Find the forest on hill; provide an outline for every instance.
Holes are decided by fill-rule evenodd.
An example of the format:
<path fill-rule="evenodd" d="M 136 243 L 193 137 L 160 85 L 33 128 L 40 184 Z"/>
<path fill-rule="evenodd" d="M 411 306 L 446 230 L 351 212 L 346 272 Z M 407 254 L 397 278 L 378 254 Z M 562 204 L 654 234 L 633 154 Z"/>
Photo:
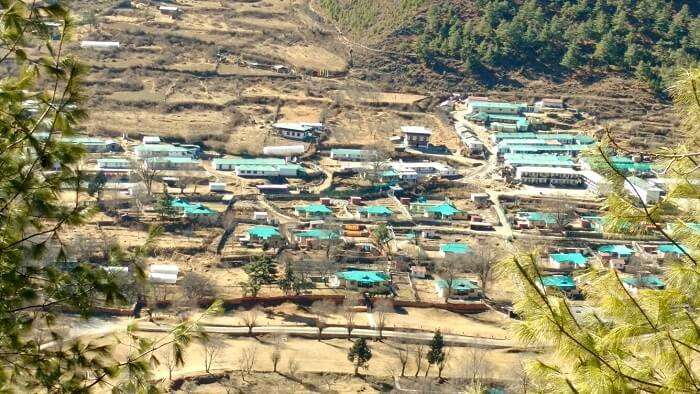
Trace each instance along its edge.
<path fill-rule="evenodd" d="M 554 76 L 571 75 L 581 72 L 621 72 L 647 82 L 655 90 L 661 93 L 676 67 L 697 63 L 700 58 L 700 20 L 698 13 L 700 2 L 688 0 L 675 1 L 641 0 L 475 0 L 468 1 L 392 0 L 382 5 L 363 5 L 364 0 L 320 0 L 332 18 L 350 31 L 369 33 L 385 31 L 389 25 L 394 27 L 394 34 L 410 36 L 412 44 L 401 48 L 412 52 L 433 69 L 452 68 L 456 65 L 477 75 L 484 72 L 524 69 Z"/>

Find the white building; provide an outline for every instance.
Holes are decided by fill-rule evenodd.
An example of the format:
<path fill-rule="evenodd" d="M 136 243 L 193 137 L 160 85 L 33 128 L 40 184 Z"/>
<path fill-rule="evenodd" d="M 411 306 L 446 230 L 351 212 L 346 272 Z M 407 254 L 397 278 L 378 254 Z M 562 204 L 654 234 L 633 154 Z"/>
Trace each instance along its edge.
<path fill-rule="evenodd" d="M 149 268 L 149 275 L 148 280 L 153 283 L 172 284 L 176 284 L 179 270 L 178 266 L 173 264 L 152 264 Z"/>
<path fill-rule="evenodd" d="M 135 147 L 134 152 L 137 158 L 144 159 L 152 157 L 191 157 L 191 152 L 187 149 L 173 145 L 160 143 L 161 144 L 142 144 Z"/>
<path fill-rule="evenodd" d="M 608 179 L 601 175 L 591 170 L 584 170 L 579 172 L 583 177 L 585 183 L 591 193 L 601 196 L 609 195 L 612 191 L 612 185 Z"/>
<path fill-rule="evenodd" d="M 302 155 L 305 151 L 304 145 L 288 145 L 286 146 L 265 146 L 263 149 L 263 154 L 267 156 L 275 156 L 288 157 Z"/>
<path fill-rule="evenodd" d="M 541 185 L 564 186 L 577 186 L 583 183 L 583 178 L 579 172 L 573 169 L 569 168 L 543 167 L 533 166 L 524 166 L 516 168 L 516 174 L 515 179 L 525 184 L 543 186 Z"/>
<path fill-rule="evenodd" d="M 564 104 L 563 99 L 549 98 L 543 98 L 542 100 L 535 102 L 534 108 L 536 112 L 543 112 L 549 110 L 559 110 L 564 109 Z"/>
<path fill-rule="evenodd" d="M 399 173 L 404 172 L 415 172 L 420 177 L 430 175 L 437 175 L 441 177 L 453 177 L 459 175 L 458 171 L 452 167 L 439 162 L 395 162 L 390 162 L 389 166 L 395 171 Z"/>
<path fill-rule="evenodd" d="M 418 126 L 402 126 L 401 131 L 403 135 L 403 144 L 408 147 L 427 147 L 429 143 L 430 138 L 432 134 L 432 131 L 424 127 Z"/>
<path fill-rule="evenodd" d="M 624 188 L 634 197 L 642 201 L 645 205 L 656 204 L 660 199 L 662 189 L 659 188 L 651 184 L 642 178 L 634 177 L 628 177 L 624 184 Z"/>
<path fill-rule="evenodd" d="M 280 136 L 291 139 L 300 140 L 308 140 L 316 138 L 316 132 L 321 132 L 323 128 L 323 123 L 310 123 L 303 122 L 299 123 L 276 123 L 271 126 L 277 130 Z"/>
<path fill-rule="evenodd" d="M 156 136 L 144 136 L 142 140 L 142 143 L 145 144 L 159 144 L 162 142 L 161 141 L 160 137 Z"/>

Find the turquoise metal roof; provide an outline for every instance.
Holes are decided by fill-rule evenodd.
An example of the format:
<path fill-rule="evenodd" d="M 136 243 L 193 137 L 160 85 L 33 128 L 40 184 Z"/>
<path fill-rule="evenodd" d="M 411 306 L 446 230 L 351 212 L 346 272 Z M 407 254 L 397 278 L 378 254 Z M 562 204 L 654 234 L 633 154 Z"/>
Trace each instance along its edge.
<path fill-rule="evenodd" d="M 205 215 L 210 216 L 216 214 L 216 212 L 205 206 L 201 204 L 195 203 L 191 203 L 187 201 L 182 199 L 177 198 L 170 201 L 171 206 L 175 208 L 182 209 L 185 214 L 192 215 Z"/>
<path fill-rule="evenodd" d="M 296 233 L 296 236 L 300 238 L 313 238 L 321 240 L 338 239 L 339 235 L 332 231 L 320 229 L 313 229 L 309 230 L 303 231 Z"/>
<path fill-rule="evenodd" d="M 467 279 L 455 279 L 452 281 L 451 288 L 452 290 L 463 291 L 475 289 L 479 289 L 479 286 L 473 282 Z M 446 288 L 448 281 L 441 279 L 435 281 L 438 287 L 442 289 Z"/>
<path fill-rule="evenodd" d="M 390 280 L 390 276 L 384 272 L 376 271 L 357 271 L 354 270 L 350 271 L 337 272 L 335 275 L 347 281 L 351 281 L 364 284 L 374 284 L 386 282 Z"/>
<path fill-rule="evenodd" d="M 105 158 L 101 159 L 98 159 L 97 162 L 100 163 L 128 163 L 129 161 L 128 159 L 122 158 Z"/>
<path fill-rule="evenodd" d="M 659 246 L 658 251 L 664 253 L 682 254 L 685 252 L 689 252 L 687 248 L 683 246 L 677 246 L 673 244 L 665 244 Z"/>
<path fill-rule="evenodd" d="M 166 163 L 181 164 L 185 163 L 198 164 L 201 162 L 198 160 L 196 160 L 189 157 L 152 157 L 145 160 L 150 163 Z"/>
<path fill-rule="evenodd" d="M 219 164 L 228 165 L 238 166 L 247 165 L 256 166 L 269 165 L 282 165 L 288 163 L 282 158 L 216 158 L 211 162 L 215 165 L 221 165 Z"/>
<path fill-rule="evenodd" d="M 470 101 L 470 105 L 477 110 L 482 107 L 491 108 L 496 108 L 524 110 L 527 109 L 527 105 L 522 103 L 495 102 L 485 101 Z"/>
<path fill-rule="evenodd" d="M 303 212 L 315 214 L 328 214 L 332 213 L 332 210 L 326 206 L 322 204 L 308 204 L 310 205 L 294 207 L 294 209 L 300 212 Z"/>
<path fill-rule="evenodd" d="M 371 206 L 363 207 L 359 211 L 362 212 L 373 215 L 378 215 L 389 216 L 393 214 L 393 211 L 387 207 L 383 205 L 375 205 Z"/>
<path fill-rule="evenodd" d="M 267 240 L 273 237 L 282 237 L 277 228 L 272 226 L 258 225 L 248 229 L 248 233 L 251 237 L 255 237 L 260 238 Z"/>
<path fill-rule="evenodd" d="M 576 286 L 573 280 L 570 276 L 560 275 L 553 275 L 549 276 L 543 276 L 541 280 L 544 287 L 554 287 L 563 290 L 573 290 Z"/>
<path fill-rule="evenodd" d="M 429 213 L 437 213 L 443 216 L 452 216 L 460 212 L 460 210 L 449 204 L 444 203 L 437 205 L 431 206 L 426 208 L 425 211 Z"/>
<path fill-rule="evenodd" d="M 585 266 L 588 260 L 580 253 L 554 253 L 549 255 L 549 257 L 556 261 L 560 263 L 572 263 L 578 266 Z"/>
<path fill-rule="evenodd" d="M 623 282 L 628 285 L 636 287 L 657 288 L 664 288 L 665 286 L 664 282 L 659 278 L 653 275 L 647 275 L 640 278 L 634 277 L 628 277 L 623 279 Z"/>
<path fill-rule="evenodd" d="M 634 253 L 634 250 L 633 250 L 629 248 L 625 245 L 604 245 L 600 247 L 599 246 L 598 251 L 602 253 L 613 253 L 624 256 L 630 255 Z"/>
<path fill-rule="evenodd" d="M 445 253 L 460 254 L 467 254 L 470 250 L 469 244 L 461 243 L 448 243 L 440 245 L 440 251 Z"/>
<path fill-rule="evenodd" d="M 517 167 L 520 166 L 541 166 L 564 167 L 573 167 L 574 163 L 569 157 L 550 154 L 529 154 L 509 153 L 504 155 L 505 164 Z"/>
<path fill-rule="evenodd" d="M 168 144 L 143 144 L 136 146 L 134 150 L 137 152 L 145 152 L 166 151 L 176 151 L 187 152 L 187 149 L 181 147 Z"/>
<path fill-rule="evenodd" d="M 556 218 L 554 214 L 545 212 L 518 212 L 518 215 L 523 216 L 532 221 L 543 221 L 547 224 L 556 224 Z"/>

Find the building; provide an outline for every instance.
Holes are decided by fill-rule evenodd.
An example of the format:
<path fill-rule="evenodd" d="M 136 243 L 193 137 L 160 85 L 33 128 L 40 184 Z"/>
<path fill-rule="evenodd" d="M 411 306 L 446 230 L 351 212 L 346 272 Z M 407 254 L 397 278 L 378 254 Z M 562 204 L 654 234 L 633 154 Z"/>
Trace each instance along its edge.
<path fill-rule="evenodd" d="M 303 174 L 303 167 L 298 164 L 288 162 L 284 159 L 280 158 L 217 158 L 212 161 L 214 168 L 219 171 L 235 171 L 236 175 L 242 177 L 254 177 L 258 178 L 275 177 L 297 177 Z"/>
<path fill-rule="evenodd" d="M 579 172 L 571 168 L 547 167 L 524 166 L 516 168 L 515 180 L 525 184 L 539 186 L 545 186 L 549 185 L 557 187 L 575 187 L 584 185 L 584 180 Z"/>
<path fill-rule="evenodd" d="M 142 144 L 161 144 L 161 140 L 160 137 L 156 136 L 144 136 L 142 139 Z"/>
<path fill-rule="evenodd" d="M 650 163 L 636 161 L 632 158 L 624 156 L 611 156 L 607 158 L 610 163 L 610 165 L 604 158 L 595 156 L 597 157 L 588 157 L 583 160 L 583 164 L 584 168 L 599 172 L 602 170 L 608 169 L 611 165 L 617 170 L 621 172 L 625 175 L 633 175 L 646 177 L 653 175 L 653 171 L 652 164 Z"/>
<path fill-rule="evenodd" d="M 68 136 L 60 138 L 60 142 L 68 144 L 79 145 L 89 153 L 102 153 L 119 151 L 121 148 L 120 144 L 115 140 L 108 138 L 103 138 L 80 135 Z M 35 132 L 35 137 L 40 140 L 47 140 L 50 136 L 48 132 Z M 52 136 L 56 138 L 56 135 Z"/>
<path fill-rule="evenodd" d="M 427 161 L 423 162 L 412 162 L 395 161 L 388 163 L 388 167 L 402 180 L 409 180 L 431 175 L 446 178 L 455 177 L 459 176 L 459 172 L 452 167 L 439 162 L 431 162 Z"/>
<path fill-rule="evenodd" d="M 155 144 L 142 144 L 135 147 L 134 152 L 137 158 L 144 159 L 155 157 L 191 157 L 191 153 L 185 148 L 168 144 L 161 143 Z"/>
<path fill-rule="evenodd" d="M 467 114 L 475 114 L 482 113 L 498 115 L 519 115 L 525 113 L 528 109 L 527 104 L 523 103 L 515 103 L 501 102 L 477 100 L 472 100 L 471 98 L 467 100 Z"/>
<path fill-rule="evenodd" d="M 97 168 L 100 170 L 128 169 L 132 168 L 131 167 L 131 163 L 128 159 L 122 158 L 105 158 L 97 160 Z"/>
<path fill-rule="evenodd" d="M 425 279 L 427 275 L 427 267 L 423 266 L 420 266 L 414 265 L 410 267 L 410 275 L 413 277 L 421 279 Z"/>
<path fill-rule="evenodd" d="M 193 159 L 189 157 L 150 157 L 145 160 L 145 162 L 148 168 L 156 170 L 196 170 L 200 168 L 201 162 L 198 160 Z"/>
<path fill-rule="evenodd" d="M 424 148 L 429 146 L 429 141 L 432 134 L 432 131 L 424 127 L 418 126 L 402 126 L 401 130 L 403 137 L 403 145 L 407 147 L 420 148 Z"/>
<path fill-rule="evenodd" d="M 486 151 L 485 146 L 483 142 L 477 138 L 473 136 L 462 136 L 462 142 L 467 150 L 467 155 L 470 157 L 484 157 Z"/>
<path fill-rule="evenodd" d="M 551 213 L 543 212 L 518 212 L 515 217 L 516 229 L 544 228 L 549 228 L 555 226 L 557 222 L 555 214 Z"/>
<path fill-rule="evenodd" d="M 629 248 L 625 245 L 615 244 L 609 245 L 603 245 L 598 248 L 598 252 L 603 256 L 614 259 L 621 259 L 628 263 L 630 257 L 634 254 L 634 250 Z"/>
<path fill-rule="evenodd" d="M 449 202 L 437 203 L 432 203 L 422 202 L 418 202 L 413 202 L 409 203 L 409 212 L 414 215 L 417 214 L 426 217 L 430 217 L 438 219 L 451 219 L 455 215 L 462 212 Z"/>
<path fill-rule="evenodd" d="M 683 246 L 679 246 L 672 244 L 665 244 L 659 246 L 657 250 L 657 254 L 658 254 L 660 258 L 679 258 L 689 252 L 688 248 Z"/>
<path fill-rule="evenodd" d="M 369 150 L 357 149 L 339 149 L 331 149 L 330 154 L 330 158 L 335 160 L 344 161 L 368 161 L 375 160 L 378 156 L 377 152 Z"/>
<path fill-rule="evenodd" d="M 641 290 L 661 290 L 665 289 L 665 283 L 661 279 L 656 276 L 652 275 L 644 275 L 640 277 L 628 277 L 623 279 L 623 285 L 631 294 L 636 295 Z"/>
<path fill-rule="evenodd" d="M 491 138 L 493 143 L 497 144 L 504 140 L 538 140 L 543 142 L 548 141 L 555 141 L 564 144 L 572 145 L 577 144 L 582 144 L 586 145 L 594 143 L 597 140 L 587 135 L 583 134 L 561 133 L 531 132 L 500 132 L 494 134 Z"/>
<path fill-rule="evenodd" d="M 530 153 L 523 154 L 517 153 L 519 154 L 508 153 L 503 156 L 504 160 L 504 165 L 516 168 L 525 166 L 546 167 L 573 168 L 575 165 L 570 157 L 551 154 L 528 154 Z"/>
<path fill-rule="evenodd" d="M 321 204 L 310 204 L 308 205 L 298 206 L 294 207 L 295 214 L 300 217 L 307 218 L 313 218 L 317 219 L 320 218 L 324 218 L 332 215 L 333 213 L 331 209 L 325 205 Z"/>
<path fill-rule="evenodd" d="M 148 278 L 149 282 L 153 283 L 166 284 L 174 284 L 177 282 L 179 270 L 178 266 L 173 264 L 152 264 L 149 268 L 149 274 Z"/>
<path fill-rule="evenodd" d="M 304 153 L 306 149 L 304 145 L 286 145 L 284 146 L 267 146 L 263 147 L 263 154 L 267 156 L 272 156 L 291 157 L 300 155 Z"/>
<path fill-rule="evenodd" d="M 337 272 L 329 279 L 329 286 L 335 288 L 342 287 L 351 290 L 357 290 L 375 292 L 384 292 L 388 293 L 391 285 L 391 277 L 386 273 L 379 271 L 370 271 L 348 270 L 350 271 Z"/>
<path fill-rule="evenodd" d="M 247 241 L 259 243 L 279 243 L 283 241 L 283 237 L 277 228 L 272 226 L 262 225 L 257 225 L 252 227 L 247 230 Z"/>
<path fill-rule="evenodd" d="M 658 203 L 661 197 L 662 189 L 659 188 L 651 184 L 645 180 L 635 176 L 629 176 L 624 183 L 624 187 L 632 197 L 639 200 L 646 205 L 652 205 Z"/>
<path fill-rule="evenodd" d="M 440 256 L 444 258 L 451 256 L 465 255 L 471 252 L 469 245 L 465 243 L 448 243 L 440 245 Z"/>
<path fill-rule="evenodd" d="M 584 170 L 579 172 L 583 178 L 585 184 L 590 192 L 599 196 L 605 196 L 609 194 L 613 191 L 612 183 L 608 179 L 601 175 L 591 170 Z"/>
<path fill-rule="evenodd" d="M 552 266 L 557 269 L 568 270 L 585 268 L 587 265 L 587 258 L 580 253 L 553 253 L 549 255 L 549 261 Z"/>
<path fill-rule="evenodd" d="M 562 275 L 548 275 L 546 276 L 542 276 L 539 284 L 538 284 L 540 288 L 546 291 L 550 291 L 561 292 L 565 294 L 568 298 L 573 298 L 579 296 L 580 292 L 577 288 L 575 283 L 570 276 Z"/>
<path fill-rule="evenodd" d="M 162 5 L 158 7 L 160 13 L 164 15 L 169 15 L 167 16 L 175 17 L 179 16 L 182 12 L 181 8 L 174 6 L 173 6 Z"/>
<path fill-rule="evenodd" d="M 86 49 L 109 50 L 115 50 L 120 48 L 120 42 L 102 41 L 90 41 L 86 40 L 80 42 L 80 47 Z"/>
<path fill-rule="evenodd" d="M 483 297 L 483 293 L 480 287 L 475 283 L 467 279 L 453 279 L 450 287 L 448 285 L 448 281 L 441 279 L 434 281 L 436 293 L 439 297 L 449 299 L 462 300 L 479 299 Z M 448 292 L 448 286 L 451 290 Z"/>
<path fill-rule="evenodd" d="M 209 191 L 212 192 L 225 192 L 226 190 L 226 183 L 220 182 L 209 182 L 208 187 L 209 185 Z"/>
<path fill-rule="evenodd" d="M 316 139 L 319 133 L 323 131 L 323 123 L 308 123 L 302 122 L 300 123 L 276 123 L 271 126 L 278 132 L 281 137 L 297 140 L 308 141 Z"/>
<path fill-rule="evenodd" d="M 373 205 L 371 206 L 361 207 L 358 211 L 361 217 L 364 217 L 369 219 L 374 218 L 379 218 L 386 219 L 391 217 L 395 214 L 391 209 L 383 205 Z"/>
<path fill-rule="evenodd" d="M 535 102 L 534 106 L 535 112 L 544 112 L 550 110 L 560 110 L 564 109 L 564 104 L 563 99 L 549 98 L 544 98 L 539 101 Z"/>
<path fill-rule="evenodd" d="M 181 212 L 183 217 L 193 220 L 193 221 L 210 223 L 214 222 L 218 217 L 217 212 L 199 203 L 191 203 L 183 199 L 176 198 L 171 201 L 171 206 L 180 212 Z"/>
<path fill-rule="evenodd" d="M 306 230 L 294 233 L 293 236 L 295 241 L 301 246 L 312 248 L 317 248 L 331 241 L 340 239 L 340 235 L 333 231 L 321 229 L 312 229 L 310 230 Z"/>

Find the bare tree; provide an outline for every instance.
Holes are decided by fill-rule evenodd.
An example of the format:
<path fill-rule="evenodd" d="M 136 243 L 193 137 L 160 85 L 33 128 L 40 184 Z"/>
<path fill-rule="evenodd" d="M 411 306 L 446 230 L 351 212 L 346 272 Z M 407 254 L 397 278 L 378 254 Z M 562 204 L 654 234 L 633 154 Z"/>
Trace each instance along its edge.
<path fill-rule="evenodd" d="M 238 383 L 232 374 L 228 374 L 225 378 L 220 380 L 219 382 L 222 387 L 223 385 L 224 391 L 225 389 L 226 394 L 229 394 L 238 393 L 239 391 Z"/>
<path fill-rule="evenodd" d="M 342 312 L 346 322 L 347 333 L 348 335 L 348 340 L 350 340 L 352 331 L 355 325 L 355 320 L 357 313 L 356 308 L 359 304 L 360 300 L 359 294 L 355 293 L 346 294 L 346 295 L 343 301 L 342 308 Z"/>
<path fill-rule="evenodd" d="M 219 339 L 209 338 L 203 342 L 203 348 L 204 362 L 205 372 L 209 373 L 213 364 L 225 346 L 225 343 Z"/>
<path fill-rule="evenodd" d="M 491 369 L 490 363 L 486 358 L 486 352 L 484 349 L 475 347 L 467 349 L 464 356 L 461 361 L 462 367 L 462 376 L 472 386 L 481 382 L 488 377 L 488 374 Z"/>
<path fill-rule="evenodd" d="M 141 165 L 137 165 L 134 169 L 134 173 L 137 177 L 137 178 L 143 182 L 146 188 L 147 195 L 150 197 L 152 194 L 152 187 L 154 182 L 160 174 L 160 170 L 147 165 L 145 161 Z"/>
<path fill-rule="evenodd" d="M 438 266 L 438 271 L 442 280 L 445 282 L 446 291 L 445 296 L 445 302 L 447 303 L 452 294 L 453 286 L 456 279 L 458 279 L 459 274 L 464 270 L 464 257 L 458 255 L 454 256 L 448 256 L 441 261 Z"/>
<path fill-rule="evenodd" d="M 248 327 L 248 334 L 252 336 L 252 330 L 256 325 L 257 321 L 261 314 L 260 307 L 257 305 L 247 310 L 239 308 L 238 312 L 245 326 Z"/>
<path fill-rule="evenodd" d="M 414 360 L 416 367 L 416 371 L 414 377 L 418 377 L 419 374 L 422 366 L 423 360 L 425 356 L 426 352 L 426 347 L 422 344 L 417 344 L 413 346 L 412 347 L 414 355 Z"/>
<path fill-rule="evenodd" d="M 287 365 L 287 369 L 290 377 L 294 379 L 298 379 L 297 375 L 299 370 L 300 366 L 298 362 L 294 357 L 288 359 Z"/>
<path fill-rule="evenodd" d="M 385 327 L 386 323 L 387 314 L 394 311 L 393 303 L 390 299 L 382 298 L 375 301 L 373 306 L 372 311 L 379 334 L 379 340 L 381 341 L 383 338 L 383 331 Z"/>
<path fill-rule="evenodd" d="M 270 356 L 271 361 L 273 365 L 273 372 L 277 372 L 278 365 L 281 359 L 282 353 L 282 347 L 285 340 L 283 335 L 272 335 L 271 342 L 273 346 L 273 350 Z"/>
<path fill-rule="evenodd" d="M 163 363 L 167 369 L 168 370 L 168 374 L 169 380 L 173 381 L 172 380 L 172 376 L 173 372 L 177 366 L 177 359 L 174 354 L 172 350 L 168 350 L 163 356 L 162 359 Z"/>
<path fill-rule="evenodd" d="M 247 347 L 242 350 L 239 359 L 239 366 L 242 375 L 242 379 L 245 381 L 246 376 L 250 376 L 251 375 L 255 365 L 257 354 L 257 345 L 252 345 Z"/>
<path fill-rule="evenodd" d="M 480 240 L 478 244 L 472 252 L 465 255 L 465 269 L 477 275 L 481 284 L 482 289 L 485 293 L 493 280 L 494 272 L 493 268 L 498 260 L 503 256 L 504 252 L 502 248 L 497 243 L 491 239 L 487 239 L 485 240 Z"/>
<path fill-rule="evenodd" d="M 321 338 L 322 331 L 326 324 L 325 319 L 328 315 L 334 313 L 336 310 L 336 306 L 334 302 L 325 298 L 324 300 L 316 301 L 311 305 L 311 312 L 314 314 L 317 328 L 318 328 L 318 339 L 320 342 Z"/>
<path fill-rule="evenodd" d="M 336 375 L 332 373 L 328 372 L 324 372 L 320 374 L 319 379 L 321 385 L 325 385 L 327 389 L 328 392 L 332 392 L 332 387 L 336 380 Z"/>
<path fill-rule="evenodd" d="M 403 377 L 405 376 L 405 370 L 408 363 L 409 357 L 409 347 L 404 341 L 400 341 L 396 343 L 395 352 L 401 366 L 401 371 L 400 376 Z"/>
<path fill-rule="evenodd" d="M 179 282 L 180 285 L 187 300 L 194 302 L 204 298 L 216 298 L 217 292 L 212 281 L 208 278 L 196 272 L 187 272 Z"/>
<path fill-rule="evenodd" d="M 364 171 L 363 176 L 374 185 L 379 185 L 382 172 L 387 168 L 387 163 L 392 158 L 393 148 L 389 143 L 383 140 L 375 142 L 371 145 L 366 147 L 367 153 L 364 162 Z"/>
<path fill-rule="evenodd" d="M 443 381 L 443 379 L 442 374 L 444 369 L 447 365 L 449 362 L 449 357 L 451 352 L 451 348 L 447 347 L 444 352 L 444 355 L 437 364 L 438 372 L 438 377 L 439 381 Z"/>
<path fill-rule="evenodd" d="M 565 199 L 561 198 L 556 198 L 544 202 L 543 212 L 551 218 L 552 226 L 555 231 L 564 232 L 573 219 L 576 206 Z"/>

